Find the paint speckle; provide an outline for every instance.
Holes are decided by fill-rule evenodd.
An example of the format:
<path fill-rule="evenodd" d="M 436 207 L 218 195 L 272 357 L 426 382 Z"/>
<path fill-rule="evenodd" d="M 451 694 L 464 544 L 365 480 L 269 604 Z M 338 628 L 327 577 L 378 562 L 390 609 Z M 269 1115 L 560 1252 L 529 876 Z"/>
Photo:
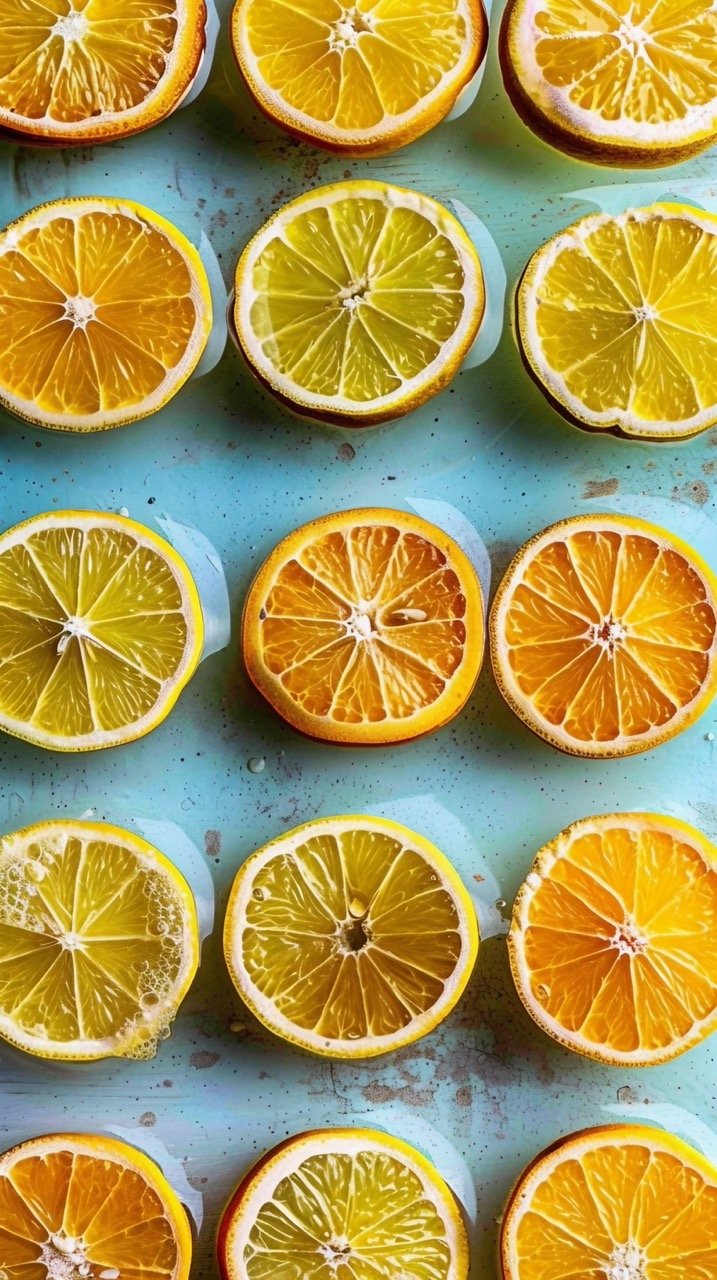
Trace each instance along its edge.
<path fill-rule="evenodd" d="M 674 500 L 691 503 L 701 506 L 705 505 L 709 500 L 709 489 L 706 483 L 701 480 L 697 480 L 673 488 L 672 495 Z"/>
<path fill-rule="evenodd" d="M 190 1066 L 197 1070 L 203 1070 L 212 1068 L 219 1061 L 221 1055 L 215 1052 L 207 1051 L 195 1051 L 190 1058 Z"/>
<path fill-rule="evenodd" d="M 603 480 L 596 479 L 586 481 L 583 492 L 583 498 L 590 499 L 608 496 L 616 493 L 619 488 L 619 480 L 616 478 L 608 478 Z"/>
<path fill-rule="evenodd" d="M 370 1103 L 377 1104 L 383 1104 L 388 1102 L 399 1101 L 409 1106 L 424 1107 L 430 1106 L 433 1101 L 433 1089 L 425 1087 L 421 1088 L 411 1084 L 398 1087 L 393 1087 L 376 1082 L 372 1082 L 364 1087 L 362 1091 L 365 1099 Z"/>
<path fill-rule="evenodd" d="M 221 832 L 216 829 L 208 829 L 205 833 L 204 837 L 206 854 L 211 857 L 216 857 L 220 854 L 221 848 Z"/>
<path fill-rule="evenodd" d="M 350 443 L 344 442 L 337 448 L 337 460 L 345 462 L 350 462 L 354 460 L 356 456 L 356 450 Z"/>
<path fill-rule="evenodd" d="M 455 1095 L 455 1100 L 458 1106 L 463 1107 L 470 1107 L 472 1102 L 472 1090 L 470 1086 L 465 1085 L 458 1088 Z"/>
<path fill-rule="evenodd" d="M 145 1111 L 140 1117 L 139 1122 L 140 1126 L 147 1127 L 153 1127 L 156 1123 L 156 1116 L 154 1112 L 150 1111 Z"/>
<path fill-rule="evenodd" d="M 628 1084 L 620 1087 L 617 1091 L 617 1097 L 619 1102 L 625 1104 L 634 1104 L 639 1101 L 638 1096 L 634 1088 Z"/>

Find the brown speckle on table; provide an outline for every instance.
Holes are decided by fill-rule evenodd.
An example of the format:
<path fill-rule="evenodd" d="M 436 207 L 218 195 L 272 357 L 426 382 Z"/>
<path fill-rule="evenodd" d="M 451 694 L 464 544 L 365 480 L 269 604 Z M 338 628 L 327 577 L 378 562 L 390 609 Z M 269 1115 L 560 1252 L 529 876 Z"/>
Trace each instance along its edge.
<path fill-rule="evenodd" d="M 205 850 L 206 854 L 211 857 L 217 857 L 221 851 L 221 832 L 216 829 L 207 829 L 204 834 Z"/>
<path fill-rule="evenodd" d="M 583 492 L 583 498 L 588 499 L 597 498 L 611 495 L 616 493 L 619 488 L 619 483 L 618 479 L 613 477 L 602 480 L 597 479 L 586 481 Z"/>
<path fill-rule="evenodd" d="M 709 489 L 705 482 L 700 480 L 696 480 L 680 486 L 675 486 L 672 492 L 672 496 L 674 500 L 685 502 L 690 502 L 700 506 L 704 505 L 708 502 L 710 494 Z"/>
<path fill-rule="evenodd" d="M 156 1123 L 156 1116 L 154 1112 L 150 1111 L 146 1111 L 140 1116 L 139 1123 L 141 1127 L 153 1127 Z"/>
<path fill-rule="evenodd" d="M 215 1052 L 203 1050 L 194 1052 L 189 1059 L 190 1066 L 197 1070 L 209 1069 L 214 1066 L 220 1061 L 221 1055 Z"/>

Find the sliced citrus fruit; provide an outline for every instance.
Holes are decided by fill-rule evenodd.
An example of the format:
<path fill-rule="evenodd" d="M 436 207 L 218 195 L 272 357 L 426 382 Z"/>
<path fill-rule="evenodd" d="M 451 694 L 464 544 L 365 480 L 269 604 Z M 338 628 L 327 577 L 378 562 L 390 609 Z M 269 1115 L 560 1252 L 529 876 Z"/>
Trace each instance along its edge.
<path fill-rule="evenodd" d="M 208 278 L 197 251 L 179 231 L 159 215 L 139 205 L 119 199 L 84 197 L 60 200 L 37 207 L 0 232 L 0 321 L 8 337 L 0 350 L 0 405 L 39 426 L 74 431 L 96 431 L 119 426 L 152 414 L 168 402 L 189 377 L 200 359 L 213 324 Z"/>
<path fill-rule="evenodd" d="M 609 514 L 572 517 L 549 527 L 520 549 L 497 591 L 490 623 L 493 669 L 501 692 L 516 714 L 539 736 L 570 754 L 589 757 L 625 756 L 652 748 L 681 732 L 696 720 L 717 693 L 717 581 L 709 567 L 691 547 L 670 532 L 636 518 Z"/>
<path fill-rule="evenodd" d="M 140 837 L 105 823 L 65 820 L 42 822 L 0 839 L 0 1035 L 18 1047 L 44 1058 L 91 1060 L 107 1057 L 153 1057 L 159 1038 L 164 1038 L 196 972 L 199 955 L 198 924 L 193 896 L 184 878 L 170 861 Z"/>
<path fill-rule="evenodd" d="M 668 1132 L 653 1127 L 622 1124 L 594 1128 L 565 1137 L 543 1152 L 527 1167 L 511 1195 L 502 1221 L 500 1253 L 504 1280 L 604 1280 L 712 1280 L 717 1243 L 717 1171 L 703 1155 Z"/>
<path fill-rule="evenodd" d="M 607 165 L 659 166 L 681 161 L 711 145 L 717 136 L 717 78 L 712 54 L 717 36 L 717 16 L 706 0 L 660 0 L 660 4 L 626 3 L 621 0 L 511 0 L 501 27 L 500 58 L 507 91 L 524 122 L 545 141 L 580 158 Z"/>
<path fill-rule="evenodd" d="M 476 250 L 459 221 L 430 197 L 379 182 L 363 180 L 337 183 L 303 195 L 274 214 L 244 250 L 237 267 L 234 318 L 238 343 L 254 375 L 286 404 L 300 413 L 345 425 L 366 426 L 398 417 L 423 404 L 448 384 L 473 343 L 483 318 L 485 299 L 482 271 Z"/>
<path fill-rule="evenodd" d="M 63 0 L 0 0 L 0 29 L 3 33 L 3 47 L 0 56 L 0 127 L 31 140 L 85 145 L 126 137 L 161 121 L 182 101 L 196 74 L 204 51 L 206 10 L 204 0 Z"/>
<path fill-rule="evenodd" d="M 223 1217 L 218 1237 L 218 1259 L 223 1280 L 264 1280 L 271 1275 L 286 1275 L 300 1271 L 303 1280 L 321 1280 L 334 1274 L 341 1280 L 355 1277 L 394 1280 L 397 1276 L 436 1280 L 465 1280 L 468 1274 L 468 1240 L 458 1203 L 431 1163 L 411 1146 L 387 1133 L 363 1129 L 329 1128 L 292 1137 L 265 1155 L 240 1183 Z"/>
<path fill-rule="evenodd" d="M 520 997 L 537 1024 L 565 1046 L 614 1066 L 645 1066 L 673 1059 L 717 1029 L 717 849 L 689 824 L 670 817 L 643 813 L 622 813 L 588 818 L 572 825 L 541 850 L 516 899 L 508 942 L 512 971 Z"/>
<path fill-rule="evenodd" d="M 477 955 L 478 931 L 472 903 L 462 881 L 444 855 L 422 836 L 390 820 L 368 817 L 330 817 L 309 822 L 264 846 L 246 861 L 235 879 L 227 911 L 224 934 L 225 957 L 236 989 L 253 1012 L 273 1032 L 314 1052 L 334 1057 L 367 1058 L 409 1044 L 433 1029 L 455 1005 L 466 986 Z"/>
<path fill-rule="evenodd" d="M 304 140 L 344 154 L 375 155 L 390 152 L 421 136 L 447 115 L 481 63 L 487 45 L 487 20 L 480 0 L 311 0 L 291 5 L 282 0 L 236 0 L 232 21 L 232 38 L 239 69 L 257 105 L 275 123 Z"/>
<path fill-rule="evenodd" d="M 673 440 L 692 436 L 717 423 L 717 217 L 690 206 L 659 204 L 618 214 L 587 215 L 543 245 L 530 259 L 517 290 L 518 336 L 523 358 L 541 390 L 564 416 L 577 426 L 641 439 Z"/>
<path fill-rule="evenodd" d="M 157 1166 L 143 1153 L 125 1143 L 101 1134 L 53 1134 L 32 1139 L 0 1156 L 0 1262 L 11 1280 L 73 1280 L 78 1277 L 118 1280 L 188 1280 L 192 1254 L 191 1230 L 183 1205 Z"/>
<path fill-rule="evenodd" d="M 458 545 L 441 530 L 408 512 L 368 508 L 325 516 L 299 528 L 278 544 L 257 573 L 244 608 L 242 639 L 244 660 L 251 680 L 273 707 L 291 725 L 313 738 L 340 743 L 367 744 L 400 742 L 436 730 L 453 718 L 467 702 L 481 667 L 484 644 L 483 604 L 480 585 L 473 567 Z"/>
<path fill-rule="evenodd" d="M 39 515 L 0 535 L 0 728 L 40 746 L 57 750 L 87 750 L 115 746 L 143 736 L 165 719 L 197 666 L 202 651 L 204 627 L 199 597 L 188 567 L 167 542 L 136 521 L 108 513 L 66 511 Z"/>

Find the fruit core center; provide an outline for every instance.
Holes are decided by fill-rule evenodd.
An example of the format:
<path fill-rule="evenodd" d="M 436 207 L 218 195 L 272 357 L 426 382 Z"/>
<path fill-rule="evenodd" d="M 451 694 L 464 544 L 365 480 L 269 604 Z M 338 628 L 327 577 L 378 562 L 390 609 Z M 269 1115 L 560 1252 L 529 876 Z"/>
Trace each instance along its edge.
<path fill-rule="evenodd" d="M 639 931 L 632 921 L 626 921 L 621 926 L 617 926 L 609 944 L 622 955 L 634 956 L 643 953 L 648 945 L 648 938 Z M 626 1280 L 630 1279 L 626 1273 Z M 615 1280 L 621 1280 L 620 1276 Z"/>
<path fill-rule="evenodd" d="M 646 1280 L 646 1272 L 644 1268 L 644 1257 L 640 1248 L 632 1243 L 628 1243 L 615 1246 L 608 1265 L 606 1273 L 609 1280 Z"/>
<path fill-rule="evenodd" d="M 82 1242 L 61 1231 L 52 1235 L 42 1247 L 41 1263 L 45 1268 L 48 1280 L 94 1280 L 96 1274 L 93 1267 L 88 1261 L 84 1252 Z"/>
<path fill-rule="evenodd" d="M 340 1265 L 348 1263 L 351 1257 L 351 1248 L 349 1242 L 344 1238 L 337 1238 L 327 1243 L 319 1246 L 319 1252 L 324 1258 L 326 1262 L 332 1269 L 337 1270 Z"/>
<path fill-rule="evenodd" d="M 353 281 L 342 290 L 340 296 L 343 307 L 350 312 L 355 310 L 366 296 L 369 290 L 369 283 L 365 276 L 355 281 Z"/>
<path fill-rule="evenodd" d="M 334 22 L 329 44 L 332 51 L 342 53 L 351 48 L 356 48 L 360 35 L 373 31 L 373 22 L 370 14 L 362 14 L 356 6 L 343 9 L 341 17 Z"/>
<path fill-rule="evenodd" d="M 370 641 L 377 633 L 375 625 L 375 612 L 370 603 L 360 599 L 354 607 L 350 616 L 345 624 L 349 635 L 358 641 Z"/>
<path fill-rule="evenodd" d="M 636 320 L 640 322 L 647 321 L 653 321 L 658 318 L 658 310 L 651 303 L 644 303 L 636 308 L 634 312 Z"/>
<path fill-rule="evenodd" d="M 89 29 L 89 23 L 84 13 L 72 10 L 67 14 L 59 17 L 52 28 L 53 34 L 60 37 L 68 44 L 80 42 Z"/>
<path fill-rule="evenodd" d="M 610 615 L 600 623 L 591 625 L 591 639 L 611 655 L 624 639 L 626 632 L 622 624 Z"/>
<path fill-rule="evenodd" d="M 96 305 L 94 300 L 83 295 L 66 297 L 64 318 L 74 324 L 76 328 L 86 329 L 88 323 L 96 316 Z M 83 15 L 75 15 L 80 17 Z"/>
<path fill-rule="evenodd" d="M 76 616 L 68 616 L 64 621 L 61 633 L 58 639 L 57 648 L 58 654 L 62 654 L 66 649 L 71 637 L 84 638 L 88 638 L 90 634 L 83 619 Z"/>
<path fill-rule="evenodd" d="M 649 33 L 641 26 L 631 21 L 629 16 L 620 23 L 618 33 L 624 44 L 630 48 L 633 55 L 642 51 L 650 39 Z"/>
<path fill-rule="evenodd" d="M 341 947 L 346 952 L 358 953 L 371 941 L 371 932 L 366 922 L 369 911 L 369 904 L 362 898 L 354 896 L 349 904 L 348 911 L 348 919 L 338 924 L 338 930 Z"/>

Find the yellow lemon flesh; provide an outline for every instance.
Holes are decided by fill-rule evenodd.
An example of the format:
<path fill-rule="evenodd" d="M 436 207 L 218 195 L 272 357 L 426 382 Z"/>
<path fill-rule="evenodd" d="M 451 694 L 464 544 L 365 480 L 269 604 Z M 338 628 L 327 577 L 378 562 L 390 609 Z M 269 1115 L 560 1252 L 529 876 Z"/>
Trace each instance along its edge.
<path fill-rule="evenodd" d="M 306 0 L 290 5 L 283 0 L 236 0 L 232 22 L 233 45 L 240 70 L 256 103 L 273 121 L 308 142 L 346 154 L 375 155 L 391 151 L 419 137 L 446 116 L 480 64 L 487 44 L 487 20 L 480 0 Z"/>
<path fill-rule="evenodd" d="M 485 298 L 481 266 L 476 250 L 457 219 L 431 198 L 380 182 L 355 181 L 319 188 L 291 202 L 272 217 L 246 248 L 237 266 L 234 317 L 239 346 L 256 376 L 289 407 L 302 414 L 354 426 L 367 426 L 406 414 L 442 390 L 455 374 L 477 335 L 484 314 Z"/>
<path fill-rule="evenodd" d="M 196 973 L 199 954 L 198 926 L 193 896 L 183 877 L 161 853 L 132 833 L 102 823 L 60 820 L 40 823 L 0 839 L 0 1035 L 23 1050 L 48 1059 L 92 1060 L 110 1056 L 140 1058 L 153 1057 L 159 1039 L 168 1036 L 170 1024 Z"/>
<path fill-rule="evenodd" d="M 0 59 L 0 127 L 29 140 L 87 145 L 123 137 L 147 128 L 168 115 L 188 92 L 204 51 L 206 10 L 203 0 L 69 0 L 0 0 L 0 30 L 4 34 Z"/>
<path fill-rule="evenodd" d="M 608 165 L 652 167 L 681 161 L 711 145 L 717 136 L 717 76 L 713 54 L 717 33 L 717 13 L 706 0 L 663 0 L 658 4 L 617 0 L 510 0 L 501 28 L 501 62 L 507 91 L 524 122 L 545 141 L 580 158 Z"/>
<path fill-rule="evenodd" d="M 303 1280 L 319 1280 L 329 1274 L 394 1280 L 397 1275 L 429 1280 L 466 1280 L 468 1273 L 468 1240 L 458 1203 L 431 1163 L 415 1149 L 386 1133 L 360 1129 L 325 1129 L 295 1136 L 266 1154 L 240 1184 L 225 1213 L 219 1230 L 218 1255 L 222 1280 L 264 1280 L 300 1266 Z"/>
<path fill-rule="evenodd" d="M 120 199 L 82 197 L 57 201 L 35 208 L 0 232 L 0 329 L 6 336 L 0 349 L 0 405 L 39 426 L 72 431 L 97 431 L 123 425 L 158 411 L 176 394 L 198 364 L 212 328 L 212 309 L 208 277 L 196 249 L 174 226 L 148 208 Z"/>
<path fill-rule="evenodd" d="M 525 361 L 544 394 L 575 425 L 641 439 L 670 441 L 691 436 L 717 423 L 717 217 L 686 206 L 658 205 L 614 215 L 589 215 L 552 239 L 533 255 L 520 282 L 517 297 L 518 336 Z"/>
<path fill-rule="evenodd" d="M 245 1002 L 270 1030 L 314 1052 L 334 1057 L 370 1057 L 412 1042 L 433 1029 L 457 1002 L 468 980 L 477 954 L 478 934 L 473 907 L 462 882 L 445 857 L 424 838 L 392 821 L 370 817 L 336 817 L 317 820 L 287 833 L 254 854 L 238 872 L 230 898 L 224 932 L 225 957 L 234 983 Z"/>
<path fill-rule="evenodd" d="M 115 746 L 145 735 L 166 717 L 197 666 L 202 650 L 204 627 L 199 597 L 188 567 L 167 542 L 137 522 L 121 516 L 92 512 L 56 512 L 36 517 L 0 536 L 0 728 L 39 746 L 57 750 L 87 750 Z"/>

